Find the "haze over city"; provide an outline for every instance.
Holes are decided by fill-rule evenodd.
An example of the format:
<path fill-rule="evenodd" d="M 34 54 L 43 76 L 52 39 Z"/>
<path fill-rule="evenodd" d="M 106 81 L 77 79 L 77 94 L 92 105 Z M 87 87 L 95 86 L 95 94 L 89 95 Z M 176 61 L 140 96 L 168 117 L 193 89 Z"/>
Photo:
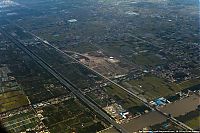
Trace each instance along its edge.
<path fill-rule="evenodd" d="M 10 133 L 126 133 L 149 132 L 200 132 L 200 51 L 199 0 L 0 0 L 0 124 L 3 132 Z"/>

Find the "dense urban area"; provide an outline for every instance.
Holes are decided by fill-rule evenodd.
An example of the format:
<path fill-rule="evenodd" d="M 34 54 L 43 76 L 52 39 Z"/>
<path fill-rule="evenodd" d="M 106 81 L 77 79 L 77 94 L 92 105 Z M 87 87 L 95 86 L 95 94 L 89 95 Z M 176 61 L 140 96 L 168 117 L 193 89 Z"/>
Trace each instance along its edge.
<path fill-rule="evenodd" d="M 194 132 L 200 132 L 200 51 L 199 18 L 200 10 L 199 0 L 0 0 L 0 123 L 8 133 L 119 133 L 175 131 Z"/>

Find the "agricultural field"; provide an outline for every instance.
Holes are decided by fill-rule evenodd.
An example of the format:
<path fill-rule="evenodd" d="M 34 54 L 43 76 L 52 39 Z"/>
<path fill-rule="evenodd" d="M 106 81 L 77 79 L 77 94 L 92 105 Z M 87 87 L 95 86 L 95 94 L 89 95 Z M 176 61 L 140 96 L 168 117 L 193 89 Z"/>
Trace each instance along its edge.
<path fill-rule="evenodd" d="M 181 82 L 182 83 L 171 83 L 163 78 L 157 77 L 153 75 L 147 74 L 149 75 L 142 76 L 141 78 L 127 81 L 122 82 L 121 84 L 128 88 L 130 88 L 140 95 L 144 95 L 144 96 L 147 100 L 151 100 L 155 99 L 159 97 L 164 97 L 172 95 L 176 94 L 175 93 L 185 89 L 189 89 L 190 87 L 194 87 L 195 85 L 199 85 L 200 81 L 199 79 L 193 79 Z"/>
<path fill-rule="evenodd" d="M 200 116 L 198 116 L 194 118 L 185 122 L 185 124 L 192 128 L 196 130 L 199 130 L 200 124 Z"/>
<path fill-rule="evenodd" d="M 143 54 L 133 56 L 132 59 L 135 64 L 137 64 L 145 66 L 149 65 L 152 66 L 163 63 L 163 61 L 157 56 L 151 53 L 150 54 L 148 53 L 141 53 Z"/>
<path fill-rule="evenodd" d="M 190 112 L 184 115 L 178 117 L 177 119 L 182 122 L 184 123 L 195 130 L 199 130 L 200 128 L 200 110 L 198 109 L 195 110 Z"/>
<path fill-rule="evenodd" d="M 96 82 L 102 80 L 99 76 L 95 75 L 94 72 L 92 72 L 81 65 L 69 57 L 61 53 L 50 46 L 49 46 L 43 42 L 37 40 L 36 41 L 32 35 L 32 39 L 33 40 L 29 39 L 30 34 L 28 37 L 29 38 L 24 38 L 23 41 L 25 46 L 29 49 L 35 54 L 41 58 L 46 62 L 54 69 L 60 73 L 64 76 L 71 82 L 81 89 L 83 89 L 87 87 L 90 87 L 95 86 Z M 15 37 L 19 39 L 24 35 L 28 34 L 17 26 L 10 24 L 6 26 L 8 29 L 8 31 L 11 35 L 14 30 L 16 35 L 17 34 Z M 33 45 L 36 44 L 38 45 Z"/>
<path fill-rule="evenodd" d="M 192 87 L 200 85 L 200 78 L 196 78 L 198 79 L 192 79 L 184 81 L 178 84 L 177 85 L 182 89 L 180 90 L 187 89 L 192 88 Z"/>
<path fill-rule="evenodd" d="M 4 117 L 2 118 L 2 122 L 3 124 L 10 133 L 16 133 L 28 131 L 39 131 L 40 122 L 36 115 L 35 114 L 32 109 L 28 108 L 29 109 L 21 110 L 21 111 L 17 113 L 15 112 L 16 113 L 11 112 L 12 115 L 8 116 L 9 117 Z"/>
<path fill-rule="evenodd" d="M 35 109 L 38 111 L 42 111 L 42 115 L 44 116 L 44 120 L 43 121 L 44 123 L 48 128 L 51 133 L 58 133 L 56 132 L 65 133 L 71 133 L 72 131 L 79 132 L 85 132 L 83 131 L 90 132 L 95 132 L 105 128 L 106 124 L 100 121 L 100 119 L 87 108 L 83 105 L 76 99 L 72 98 L 72 99 L 67 100 L 57 104 L 51 105 L 44 107 Z"/>
<path fill-rule="evenodd" d="M 1 93 L 0 96 L 0 113 L 8 111 L 14 109 L 24 106 L 29 104 L 28 100 L 26 96 L 22 91 L 11 91 L 9 92 Z"/>
<path fill-rule="evenodd" d="M 96 104 L 101 109 L 106 111 L 105 107 L 107 107 L 110 117 L 115 116 L 116 112 L 126 119 L 125 124 L 125 128 L 128 132 L 137 131 L 145 127 L 156 130 L 183 130 L 169 121 L 164 121 L 168 118 L 155 109 L 158 108 L 164 113 L 170 114 L 174 117 L 195 129 L 198 127 L 199 111 L 193 111 L 198 105 L 199 94 L 197 92 L 200 86 L 199 33 L 199 0 L 77 0 L 3 0 L 0 4 L 0 115 L 3 116 L 3 122 L 10 132 L 23 132 L 26 130 L 32 130 L 35 132 L 48 129 L 51 133 L 69 133 L 73 132 L 84 133 L 97 132 L 110 126 L 103 118 L 97 115 L 91 107 L 87 107 L 83 102 L 88 102 L 81 98 L 82 94 L 87 99 Z M 146 106 L 151 106 L 151 101 L 160 97 L 168 97 L 172 99 L 168 105 L 158 106 L 151 110 Z M 108 81 L 106 77 L 123 86 L 129 93 Z M 22 110 L 30 104 L 35 109 L 28 111 Z M 71 87 L 64 87 L 63 81 L 66 81 Z M 123 116 L 123 113 L 130 113 L 130 117 Z M 98 76 L 98 72 L 107 77 Z M 75 98 L 72 93 L 78 92 Z M 81 63 L 87 65 L 89 68 L 84 67 Z M 109 123 L 116 127 L 113 121 Z M 8 111 L 16 111 L 17 113 L 11 113 Z M 34 56 L 30 58 L 27 53 Z M 79 102 L 78 98 L 84 100 Z M 38 62 L 41 66 L 35 63 Z M 73 58 L 69 57 L 70 54 Z"/>
<path fill-rule="evenodd" d="M 1 82 L 0 85 L 0 93 L 2 93 L 12 91 L 16 91 L 21 89 L 19 85 L 16 81 L 10 81 L 6 82 Z"/>
<path fill-rule="evenodd" d="M 40 66 L 37 64 L 28 56 L 20 50 L 12 43 L 11 43 L 7 46 L 0 44 L 0 46 L 1 46 L 7 49 L 0 52 L 4 58 L 0 61 L 1 64 L 6 63 L 6 65 L 9 69 L 11 72 L 6 78 L 14 77 L 14 79 L 11 83 L 11 81 L 7 82 L 2 82 L 0 85 L 2 91 L 17 90 L 23 90 L 24 94 L 24 95 L 28 96 L 29 99 L 31 103 L 34 103 L 49 99 L 49 98 L 56 97 L 62 95 L 69 93 L 68 92 L 65 87 L 62 86 L 59 82 Z M 6 37 L 4 37 L 4 41 L 8 42 Z"/>
<path fill-rule="evenodd" d="M 107 86 L 105 88 L 105 92 L 111 97 L 119 104 L 122 105 L 123 108 L 129 111 L 133 114 L 137 114 L 139 112 L 144 112 L 146 110 L 150 110 L 145 106 L 144 105 L 144 104 L 135 98 L 131 96 L 124 91 L 120 88 L 112 84 L 113 85 Z"/>
<path fill-rule="evenodd" d="M 143 77 L 139 79 L 133 80 L 128 81 L 125 85 L 128 83 L 129 86 L 133 88 L 132 89 L 138 92 L 139 94 L 144 95 L 145 98 L 149 100 L 151 100 L 155 99 L 159 97 L 164 97 L 174 93 L 180 90 L 178 86 L 174 83 L 169 83 L 165 80 L 161 78 L 153 76 L 154 75 L 146 75 L 148 76 L 143 76 Z"/>
<path fill-rule="evenodd" d="M 90 99 L 95 101 L 98 105 L 102 107 L 102 108 L 112 103 L 113 101 L 105 91 L 102 91 L 97 89 L 95 90 L 94 90 L 90 92 L 86 93 L 87 97 L 91 98 Z"/>
<path fill-rule="evenodd" d="M 74 100 L 64 101 L 60 103 L 46 106 L 42 106 L 43 113 L 41 114 L 36 113 L 38 117 L 42 117 L 44 124 L 34 118 L 35 114 L 29 114 L 25 116 L 20 116 L 16 115 L 11 121 L 12 125 L 11 126 L 9 122 L 11 117 L 5 117 L 5 126 L 9 131 L 14 132 L 18 132 L 26 130 L 45 130 L 47 125 L 49 131 L 55 133 L 62 131 L 71 133 L 72 131 L 85 132 L 94 132 L 99 131 L 107 127 L 107 122 L 100 116 L 94 113 L 78 100 Z M 39 104 L 41 102 L 46 101 L 52 98 L 57 98 L 62 95 L 67 95 L 71 93 L 57 80 L 51 75 L 41 67 L 28 56 L 14 45 L 11 42 L 5 49 L 2 54 L 5 58 L 0 62 L 6 62 L 9 69 L 10 69 L 12 76 L 15 76 L 15 79 L 20 86 L 23 91 L 19 93 L 13 94 L 8 92 L 0 96 L 1 102 L 9 102 L 7 99 L 9 98 L 11 102 L 14 101 L 14 105 L 18 107 L 18 104 L 24 104 L 24 98 L 29 98 L 31 105 Z M 73 66 L 69 64 L 69 67 L 65 67 L 65 69 L 70 70 L 63 74 L 68 74 L 69 77 L 71 74 L 89 75 L 89 71 L 84 69 L 84 70 L 81 69 L 79 64 Z M 55 58 L 58 62 L 62 64 L 64 58 L 59 57 Z M 25 114 L 19 109 L 16 110 L 20 114 Z M 4 112 L 5 109 L 4 104 L 1 104 Z M 51 61 L 53 60 L 50 56 L 47 61 Z M 55 62 L 55 67 L 58 67 Z M 29 104 L 28 99 L 26 104 Z M 10 111 L 10 107 L 5 107 L 8 108 Z M 35 124 L 39 124 L 39 127 Z M 67 61 L 63 63 L 68 63 Z"/>

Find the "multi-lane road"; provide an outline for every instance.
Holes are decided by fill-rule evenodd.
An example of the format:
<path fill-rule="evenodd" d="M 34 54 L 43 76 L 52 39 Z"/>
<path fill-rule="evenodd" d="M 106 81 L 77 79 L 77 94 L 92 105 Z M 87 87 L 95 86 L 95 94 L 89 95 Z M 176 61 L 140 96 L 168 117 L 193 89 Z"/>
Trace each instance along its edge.
<path fill-rule="evenodd" d="M 97 105 L 95 105 L 95 103 L 87 99 L 82 93 L 83 92 L 77 91 L 80 89 L 78 89 L 69 81 L 61 74 L 56 71 L 42 59 L 33 53 L 18 40 L 17 40 L 8 34 L 5 34 L 10 38 L 22 49 L 41 65 L 43 67 L 48 71 L 55 77 L 64 85 L 68 88 L 79 98 L 84 102 L 87 103 L 88 106 L 92 108 L 112 124 L 118 131 L 122 132 L 126 132 L 126 130 L 124 129 L 111 118 Z M 17 25 L 15 25 L 30 34 L 41 41 L 54 49 L 64 55 L 72 59 L 86 68 L 95 73 L 106 80 L 117 86 L 121 89 L 125 91 L 139 100 L 143 103 L 148 107 L 153 110 L 163 115 L 169 119 L 177 125 L 181 127 L 186 130 L 191 130 L 193 129 L 189 127 L 183 123 L 172 117 L 156 108 L 156 107 L 151 106 L 147 101 L 147 100 L 141 97 L 140 97 L 130 90 L 122 86 L 106 77 L 100 73 L 92 69 L 86 65 L 78 61 L 78 60 L 67 54 L 63 51 L 53 45 L 52 45 L 45 40 L 44 40 L 30 32 L 25 30 L 24 28 Z M 75 53 L 78 54 L 80 53 Z"/>
<path fill-rule="evenodd" d="M 190 131 L 194 130 L 185 124 L 181 122 L 174 118 L 175 117 L 170 116 L 164 112 L 163 112 L 149 104 L 147 100 L 139 96 L 130 90 L 122 86 L 117 83 L 106 77 L 100 73 L 91 68 L 84 64 L 79 61 L 73 57 L 67 54 L 63 51 L 56 47 L 57 46 L 52 45 L 45 40 L 44 40 L 39 37 L 35 35 L 30 32 L 29 33 L 44 43 L 48 45 L 56 50 L 61 53 L 68 57 L 77 62 L 86 68 L 95 73 L 101 77 L 105 79 L 111 83 L 117 86 L 121 89 L 125 91 L 139 100 L 148 107 L 152 110 L 156 111 L 167 118 L 171 120 L 173 123 L 186 130 L 190 130 Z M 81 54 L 76 52 L 71 51 L 69 51 L 78 55 L 82 55 Z M 23 30 L 25 30 L 24 27 Z M 21 26 L 20 28 L 22 28 Z"/>
<path fill-rule="evenodd" d="M 35 61 L 40 65 L 46 70 L 50 73 L 61 83 L 67 88 L 78 98 L 83 102 L 90 108 L 93 110 L 105 119 L 115 128 L 120 132 L 123 133 L 127 133 L 127 131 L 113 119 L 103 110 L 99 107 L 93 102 L 86 98 L 82 92 L 77 88 L 61 74 L 59 73 L 55 70 L 41 58 L 39 57 L 31 51 L 20 41 L 16 39 L 12 36 L 7 33 L 3 30 L 1 28 L 2 33 L 8 37 L 12 42 L 20 48 L 27 54 Z"/>
<path fill-rule="evenodd" d="M 130 90 L 122 86 L 117 83 L 106 77 L 100 73 L 91 68 L 84 64 L 79 61 L 73 57 L 67 54 L 63 51 L 53 45 L 52 45 L 45 40 L 44 40 L 37 36 L 29 32 L 32 35 L 44 43 L 48 45 L 53 48 L 59 52 L 72 59 L 91 71 L 95 73 L 101 77 L 105 79 L 111 83 L 117 86 L 121 89 L 125 91 L 139 100 L 148 107 L 152 110 L 156 111 L 162 115 L 163 115 L 169 119 L 174 123 L 180 127 L 186 130 L 190 130 L 190 131 L 194 130 L 185 124 L 179 121 L 173 117 L 171 115 L 169 118 L 169 114 L 167 114 L 161 111 L 155 107 L 151 106 L 147 101 L 147 100 L 139 96 Z M 70 51 L 73 53 L 77 54 L 78 55 L 82 55 L 79 53 L 74 52 Z"/>

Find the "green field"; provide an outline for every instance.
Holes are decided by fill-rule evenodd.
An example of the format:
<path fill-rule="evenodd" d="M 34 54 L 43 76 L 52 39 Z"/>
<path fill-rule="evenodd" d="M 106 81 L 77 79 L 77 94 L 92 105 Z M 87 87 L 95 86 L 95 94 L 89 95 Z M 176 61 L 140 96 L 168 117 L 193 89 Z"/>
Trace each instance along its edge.
<path fill-rule="evenodd" d="M 0 96 L 0 113 L 10 110 L 21 107 L 21 106 L 28 105 L 28 100 L 26 96 L 20 91 L 10 91 L 12 92 L 1 93 Z"/>
<path fill-rule="evenodd" d="M 109 85 L 111 86 L 107 86 L 105 89 L 108 94 L 119 104 L 125 109 L 132 113 L 133 114 L 135 114 L 139 112 L 143 112 L 148 109 L 144 104 L 137 99 L 130 95 L 126 92 L 124 91 L 120 88 L 114 85 Z"/>
<path fill-rule="evenodd" d="M 16 114 L 14 115 L 3 119 L 3 124 L 9 132 L 13 133 L 24 132 L 27 130 L 25 129 L 32 129 L 36 127 L 39 123 L 39 119 L 36 117 L 35 116 L 34 112 L 29 110 L 28 112 L 26 111 L 21 112 L 18 114 Z"/>
<path fill-rule="evenodd" d="M 166 96 L 172 94 L 178 90 L 179 90 L 179 89 L 176 84 L 172 83 L 169 83 L 167 82 L 163 79 L 153 76 L 149 75 L 151 76 L 146 76 L 141 78 L 141 79 L 136 80 L 132 80 L 128 82 L 131 86 L 132 84 L 133 89 L 138 88 L 139 88 L 148 100 L 150 100 L 160 97 Z"/>
<path fill-rule="evenodd" d="M 181 90 L 192 87 L 193 86 L 200 84 L 200 78 L 196 79 L 193 79 L 184 81 L 176 85 L 178 85 L 178 86 Z"/>
<path fill-rule="evenodd" d="M 137 55 L 133 56 L 133 62 L 140 65 L 148 65 L 153 66 L 161 63 L 162 62 L 163 64 L 163 61 L 158 57 L 152 54 L 139 54 L 141 55 Z"/>
<path fill-rule="evenodd" d="M 183 115 L 177 118 L 178 120 L 184 123 L 195 130 L 198 130 L 200 127 L 200 112 L 197 108 L 197 110 L 192 111 L 188 113 L 185 115 Z"/>
<path fill-rule="evenodd" d="M 186 122 L 185 123 L 185 124 L 194 129 L 196 129 L 200 128 L 200 116 L 199 116 L 197 117 L 196 117 Z"/>
<path fill-rule="evenodd" d="M 110 104 L 111 103 L 109 99 L 109 97 L 105 97 L 103 98 L 99 97 L 99 93 L 97 92 L 91 92 L 87 93 L 87 96 L 91 99 L 95 101 L 99 106 L 104 107 Z M 101 94 L 104 95 L 106 94 Z"/>
<path fill-rule="evenodd" d="M 44 121 L 43 121 L 48 128 L 51 133 L 70 133 L 73 131 L 80 132 L 85 131 L 88 127 L 89 129 L 96 125 L 96 124 L 101 121 L 99 119 L 95 117 L 96 116 L 89 111 L 86 107 L 81 104 L 80 103 L 78 100 L 74 99 L 69 99 L 71 100 L 64 101 L 58 104 L 52 105 L 47 106 L 41 109 L 45 112 L 42 113 L 45 118 Z M 95 132 L 99 130 L 101 130 L 104 128 L 103 125 L 100 124 L 99 126 L 95 128 L 95 131 L 93 130 L 91 131 Z"/>
<path fill-rule="evenodd" d="M 151 75 L 148 75 L 141 78 L 142 79 L 132 80 L 128 81 L 128 85 L 129 83 L 132 87 L 132 89 L 139 90 L 141 90 L 142 94 L 144 94 L 144 95 L 148 100 L 152 100 L 159 97 L 164 97 L 170 95 L 172 95 L 179 91 L 198 84 L 200 83 L 200 80 L 198 79 L 191 80 L 185 81 L 182 83 L 178 84 L 174 83 L 170 83 L 168 82 L 164 79 Z"/>

